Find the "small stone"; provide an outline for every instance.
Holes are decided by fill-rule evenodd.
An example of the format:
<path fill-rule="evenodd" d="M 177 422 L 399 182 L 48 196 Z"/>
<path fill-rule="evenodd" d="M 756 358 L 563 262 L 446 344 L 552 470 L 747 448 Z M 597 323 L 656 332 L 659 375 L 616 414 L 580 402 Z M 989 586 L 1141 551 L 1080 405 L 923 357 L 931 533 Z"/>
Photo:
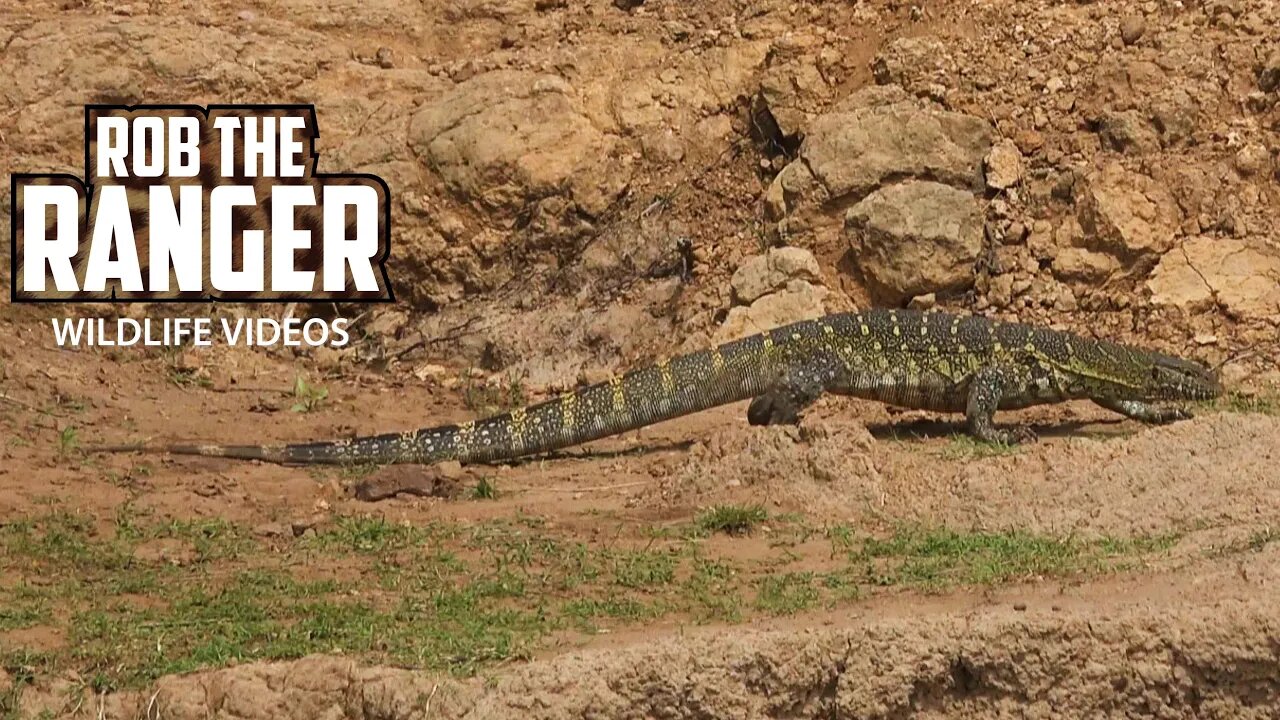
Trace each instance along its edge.
<path fill-rule="evenodd" d="M 1009 226 L 1005 234 L 1004 241 L 1008 244 L 1021 244 L 1026 238 L 1028 233 L 1025 224 L 1014 220 Z"/>
<path fill-rule="evenodd" d="M 912 309 L 923 310 L 929 310 L 936 306 L 936 293 L 928 293 L 926 294 L 913 297 L 908 303 L 908 307 Z"/>
<path fill-rule="evenodd" d="M 1027 155 L 1031 155 L 1044 146 L 1045 142 L 1044 136 L 1035 130 L 1027 129 L 1015 133 L 1014 137 L 1014 141 L 1022 152 Z"/>
<path fill-rule="evenodd" d="M 1238 151 L 1234 158 L 1234 165 L 1237 171 L 1243 176 L 1251 176 L 1265 174 L 1271 161 L 1270 152 L 1261 144 L 1256 142 L 1247 144 Z"/>
<path fill-rule="evenodd" d="M 1076 281 L 1097 284 L 1103 283 L 1120 269 L 1120 265 L 1112 256 L 1076 247 L 1066 247 L 1058 250 L 1053 260 L 1052 266 L 1054 275 L 1065 281 Z"/>
<path fill-rule="evenodd" d="M 394 67 L 394 60 L 392 50 L 388 47 L 383 46 L 376 51 L 375 57 L 375 61 L 378 66 L 384 69 L 389 69 Z"/>
<path fill-rule="evenodd" d="M 1000 190 L 1006 189 L 1015 185 L 1021 180 L 1023 173 L 1023 164 L 1021 152 L 1014 141 L 1007 139 L 1003 139 L 993 145 L 984 162 L 986 169 L 986 183 L 990 188 Z"/>
<path fill-rule="evenodd" d="M 1159 139 L 1153 127 L 1137 111 L 1129 111 L 1108 113 L 1101 118 L 1100 137 L 1104 144 L 1119 152 L 1150 152 L 1159 148 Z"/>
<path fill-rule="evenodd" d="M 453 480 L 460 478 L 464 472 L 460 462 L 453 460 L 446 460 L 435 465 L 434 468 L 441 478 Z"/>
<path fill-rule="evenodd" d="M 1005 274 L 992 278 L 987 296 L 987 298 L 994 307 L 1001 308 L 1007 307 L 1012 302 L 1013 294 L 1013 284 L 1014 280 L 1012 275 Z"/>
<path fill-rule="evenodd" d="M 243 22 L 251 22 L 257 18 L 256 14 L 251 10 L 242 10 L 237 14 L 237 18 Z"/>
<path fill-rule="evenodd" d="M 308 518 L 304 518 L 295 520 L 290 523 L 290 529 L 294 537 L 301 537 L 309 530 L 313 530 L 320 524 L 326 520 L 327 516 L 323 514 L 315 514 Z"/>
<path fill-rule="evenodd" d="M 1027 604 L 1022 602 L 1018 602 L 1013 605 L 1013 608 L 1015 611 L 1022 612 L 1027 610 Z"/>
<path fill-rule="evenodd" d="M 436 364 L 425 364 L 415 369 L 412 374 L 421 381 L 429 379 L 439 380 L 448 374 L 448 369 L 444 366 Z"/>
<path fill-rule="evenodd" d="M 1258 84 L 1260 89 L 1267 92 L 1280 88 L 1280 50 L 1275 50 L 1268 57 L 1259 71 L 1258 76 Z"/>
<path fill-rule="evenodd" d="M 1120 29 L 1121 37 L 1125 45 L 1135 45 L 1145 32 L 1146 28 L 1145 18 L 1140 15 L 1129 15 L 1122 19 L 1120 25 Z"/>
<path fill-rule="evenodd" d="M 269 538 L 276 537 L 281 537 L 287 534 L 291 534 L 291 530 L 289 526 L 282 522 L 272 522 L 259 525 L 254 528 L 253 532 L 256 536 Z"/>
<path fill-rule="evenodd" d="M 1216 335 L 1208 333 L 1199 333 L 1194 336 L 1193 340 L 1196 344 L 1204 346 L 1205 345 L 1211 345 L 1216 343 L 1218 339 Z"/>

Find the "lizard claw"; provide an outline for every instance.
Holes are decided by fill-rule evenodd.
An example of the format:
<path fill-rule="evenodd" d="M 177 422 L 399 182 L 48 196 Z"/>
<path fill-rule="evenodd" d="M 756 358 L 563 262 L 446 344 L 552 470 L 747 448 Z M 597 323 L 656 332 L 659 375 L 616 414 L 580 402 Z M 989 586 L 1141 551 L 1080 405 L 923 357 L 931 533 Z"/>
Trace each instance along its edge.
<path fill-rule="evenodd" d="M 1034 430 L 1026 426 L 1016 426 L 1006 433 L 1007 437 L 1007 443 L 1011 445 L 1026 444 L 1034 443 L 1039 440 L 1038 436 Z"/>
<path fill-rule="evenodd" d="M 996 431 L 992 440 L 994 443 L 1011 447 L 1023 444 L 1033 443 L 1038 441 L 1038 436 L 1031 428 L 1024 426 L 1016 426 L 1006 430 Z"/>

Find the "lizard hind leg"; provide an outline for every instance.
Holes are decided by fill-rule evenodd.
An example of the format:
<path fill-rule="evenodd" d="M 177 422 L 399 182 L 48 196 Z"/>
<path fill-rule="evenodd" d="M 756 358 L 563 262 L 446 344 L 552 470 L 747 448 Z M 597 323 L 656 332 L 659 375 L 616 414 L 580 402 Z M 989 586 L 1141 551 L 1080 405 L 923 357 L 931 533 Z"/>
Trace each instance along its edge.
<path fill-rule="evenodd" d="M 824 390 L 821 384 L 815 381 L 799 382 L 786 381 L 752 400 L 748 408 L 747 415 L 749 424 L 754 426 L 777 425 L 797 425 L 803 411 L 816 402 Z"/>
<path fill-rule="evenodd" d="M 994 414 L 1007 394 L 1016 391 L 1018 379 L 1015 369 L 999 366 L 988 366 L 980 369 L 975 373 L 970 383 L 966 417 L 970 434 L 981 441 L 1004 445 L 1013 445 L 1034 440 L 1036 435 L 1028 428 L 1019 427 L 1008 430 L 997 429 L 994 422 Z"/>

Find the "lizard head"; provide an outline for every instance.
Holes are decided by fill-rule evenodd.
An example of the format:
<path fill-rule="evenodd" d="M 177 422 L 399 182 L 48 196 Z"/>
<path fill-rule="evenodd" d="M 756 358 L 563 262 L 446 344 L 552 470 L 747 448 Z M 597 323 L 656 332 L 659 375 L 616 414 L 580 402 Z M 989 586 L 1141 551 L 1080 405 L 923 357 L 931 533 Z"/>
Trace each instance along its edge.
<path fill-rule="evenodd" d="M 1217 372 L 1195 362 L 1151 351 L 1140 351 L 1102 341 L 1096 341 L 1088 347 L 1076 346 L 1079 352 L 1068 364 L 1068 385 L 1070 394 L 1103 395 L 1119 400 L 1130 400 L 1146 402 L 1190 402 L 1210 400 L 1222 395 L 1223 389 Z"/>
<path fill-rule="evenodd" d="M 1197 363 L 1179 358 L 1151 352 L 1145 372 L 1148 377 L 1144 387 L 1144 399 L 1155 401 L 1198 401 L 1209 400 L 1219 397 L 1224 390 L 1216 372 Z"/>

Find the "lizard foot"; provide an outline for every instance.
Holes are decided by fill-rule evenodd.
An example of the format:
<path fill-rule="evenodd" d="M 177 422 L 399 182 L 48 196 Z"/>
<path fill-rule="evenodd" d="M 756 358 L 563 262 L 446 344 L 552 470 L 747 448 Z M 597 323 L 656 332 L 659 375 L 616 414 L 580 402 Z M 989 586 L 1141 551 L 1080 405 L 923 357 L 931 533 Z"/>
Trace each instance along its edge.
<path fill-rule="evenodd" d="M 1097 404 L 1127 417 L 1144 423 L 1156 425 L 1169 423 L 1194 417 L 1190 408 L 1174 406 L 1160 406 L 1137 401 L 1094 400 Z"/>
<path fill-rule="evenodd" d="M 992 428 L 983 433 L 974 435 L 978 440 L 996 445 L 1011 446 L 1033 443 L 1038 441 L 1038 436 L 1031 428 L 1024 426 L 1015 426 L 1004 430 Z"/>

